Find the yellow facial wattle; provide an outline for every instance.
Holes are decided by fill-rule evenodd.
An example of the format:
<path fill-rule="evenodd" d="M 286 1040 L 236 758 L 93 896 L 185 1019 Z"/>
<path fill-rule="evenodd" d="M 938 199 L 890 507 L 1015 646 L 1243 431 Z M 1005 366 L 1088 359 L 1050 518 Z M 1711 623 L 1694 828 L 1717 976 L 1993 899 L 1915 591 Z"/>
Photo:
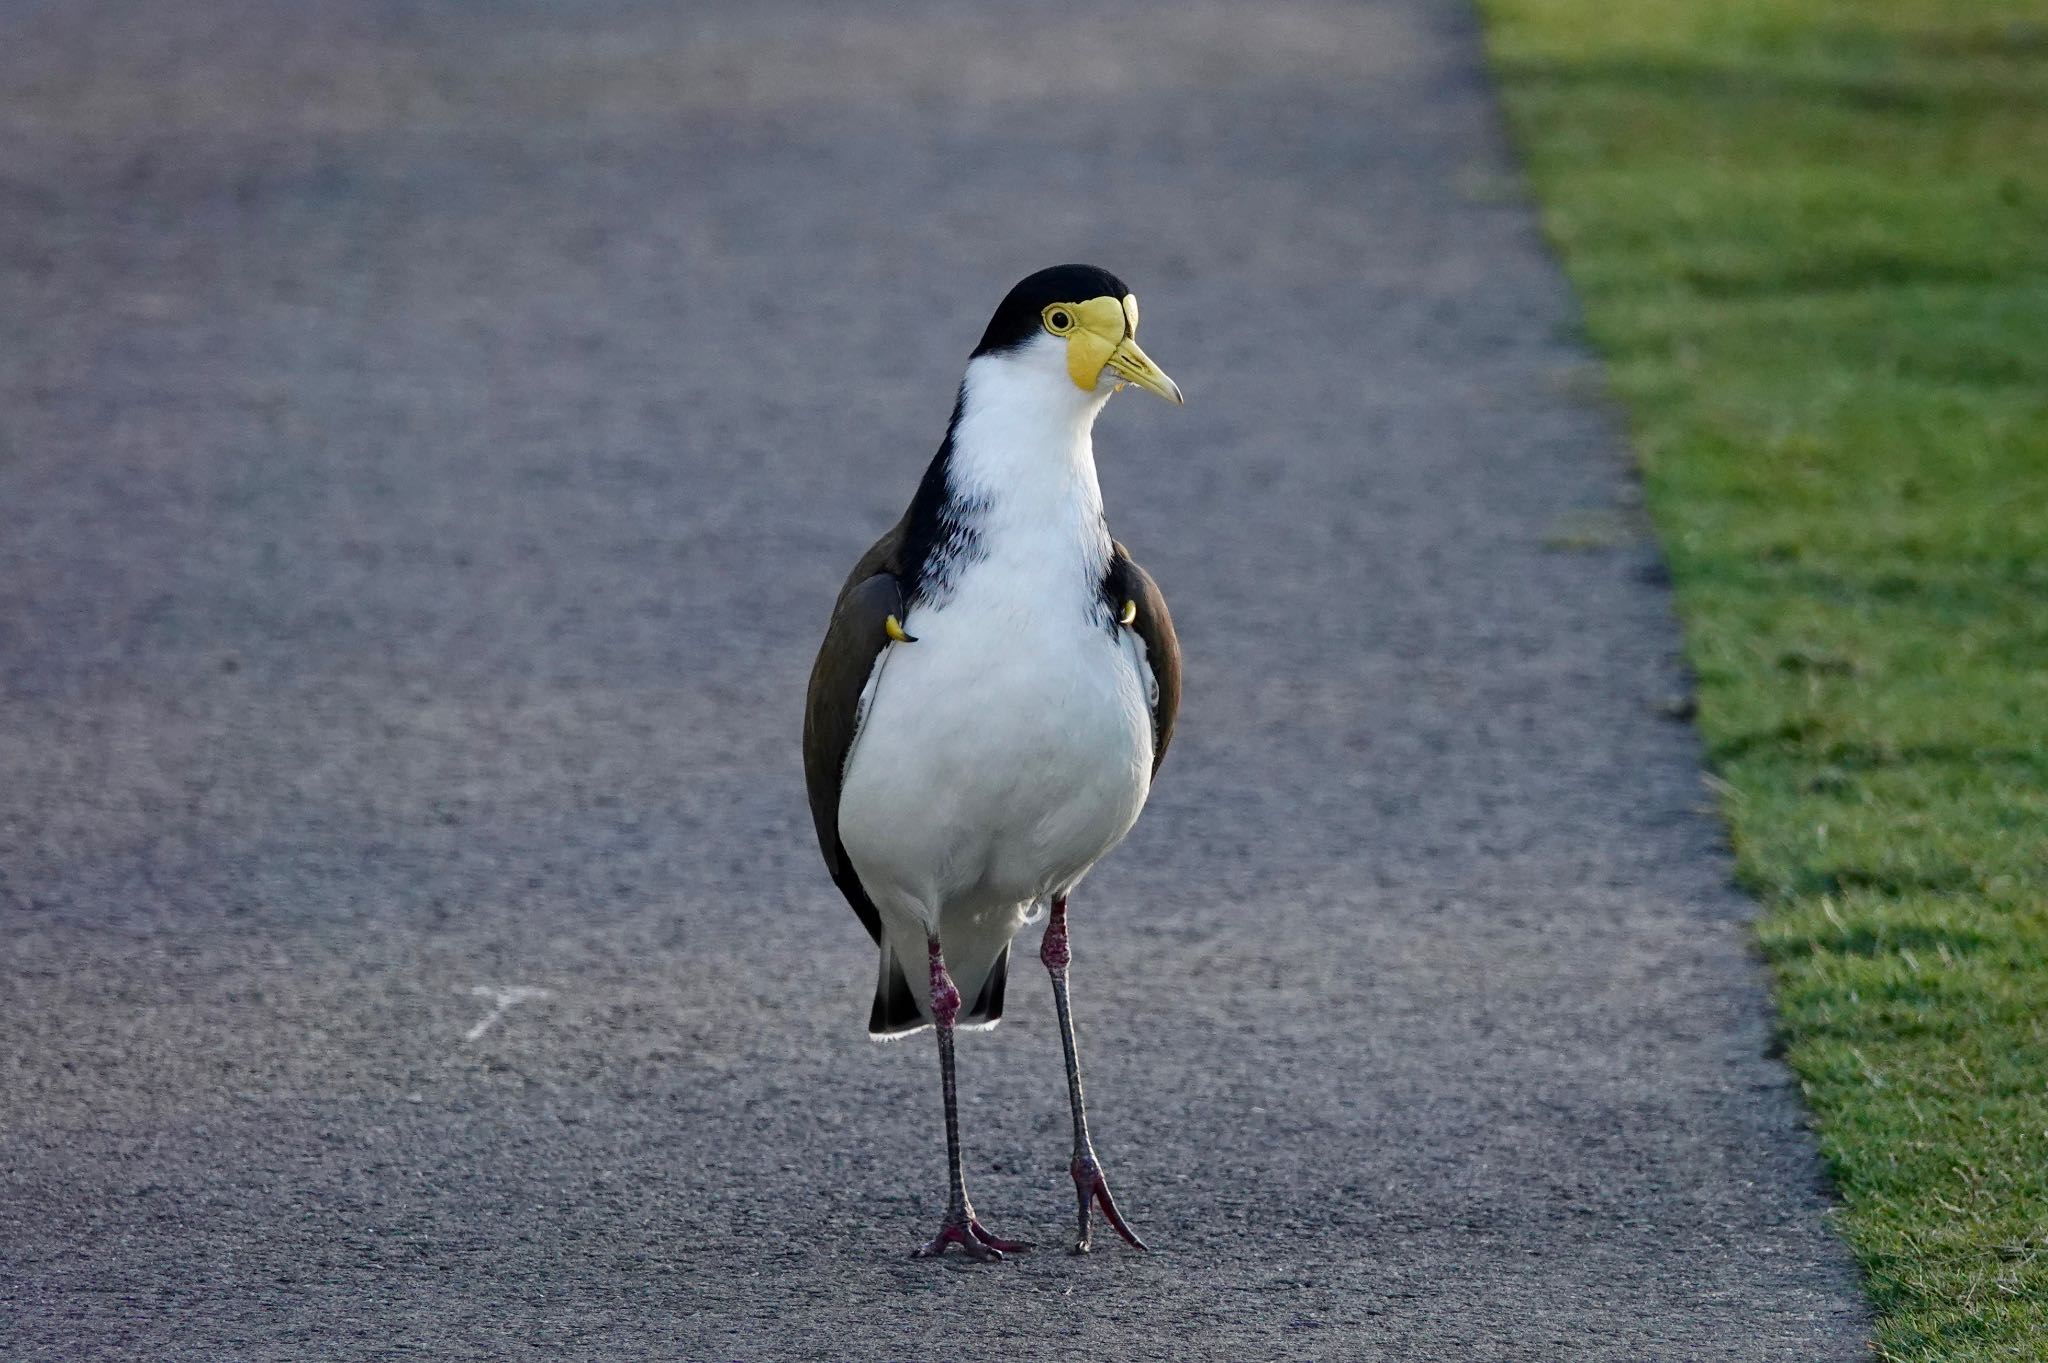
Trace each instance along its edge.
<path fill-rule="evenodd" d="M 1184 400 L 1178 387 L 1145 353 L 1135 340 L 1138 312 L 1134 295 L 1121 298 L 1105 295 L 1075 303 L 1058 303 L 1047 306 L 1042 314 L 1046 331 L 1067 341 L 1067 369 L 1072 380 L 1082 391 L 1095 392 L 1101 375 L 1107 371 L 1120 381 L 1132 383 L 1179 405 Z"/>

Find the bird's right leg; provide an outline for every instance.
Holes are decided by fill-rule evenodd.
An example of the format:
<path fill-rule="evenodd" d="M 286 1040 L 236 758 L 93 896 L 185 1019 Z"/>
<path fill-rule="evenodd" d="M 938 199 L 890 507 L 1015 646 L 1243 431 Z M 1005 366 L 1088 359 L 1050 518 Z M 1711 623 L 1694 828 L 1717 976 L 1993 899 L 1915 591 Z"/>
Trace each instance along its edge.
<path fill-rule="evenodd" d="M 1067 930 L 1067 897 L 1063 895 L 1052 898 L 1048 924 L 1041 943 L 1041 959 L 1051 979 L 1062 1040 L 1074 1130 L 1074 1151 L 1070 1169 L 1078 1200 L 1078 1231 L 1073 1253 L 1087 1253 L 1091 1244 L 1089 1225 L 1091 1206 L 1098 1205 L 1117 1233 L 1136 1250 L 1147 1250 L 1147 1245 L 1126 1223 L 1112 1196 L 1090 1139 L 1069 998 L 1068 969 L 1071 959 Z"/>
<path fill-rule="evenodd" d="M 943 1254 L 949 1244 L 958 1243 L 969 1257 L 984 1261 L 1000 1260 L 1006 1251 L 1026 1250 L 1028 1243 L 1006 1240 L 991 1234 L 976 1218 L 967 1197 L 958 1124 L 954 1045 L 955 1024 L 962 999 L 945 967 L 939 942 L 935 935 L 928 939 L 932 1010 L 940 1055 L 945 1126 L 949 1167 L 949 1195 L 946 1217 L 938 1234 L 913 1252 L 913 1257 L 933 1257 Z"/>

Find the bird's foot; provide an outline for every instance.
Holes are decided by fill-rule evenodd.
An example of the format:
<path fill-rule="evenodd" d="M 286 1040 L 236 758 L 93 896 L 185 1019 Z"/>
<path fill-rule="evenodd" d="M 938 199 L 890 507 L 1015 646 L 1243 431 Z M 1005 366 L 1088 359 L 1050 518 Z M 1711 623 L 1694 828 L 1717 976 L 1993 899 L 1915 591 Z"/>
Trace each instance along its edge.
<path fill-rule="evenodd" d="M 1147 1252 L 1148 1247 L 1124 1220 L 1117 1207 L 1092 1149 L 1085 1149 L 1075 1154 L 1069 1169 L 1077 1192 L 1079 1225 L 1077 1240 L 1071 1252 L 1084 1255 L 1091 1249 L 1090 1220 L 1091 1206 L 1098 1206 L 1116 1232 L 1134 1249 Z"/>
<path fill-rule="evenodd" d="M 943 1255 L 949 1245 L 958 1243 L 967 1256 L 980 1262 L 993 1262 L 1002 1260 L 1006 1253 L 1030 1249 L 1029 1242 L 1004 1239 L 987 1230 L 970 1212 L 950 1214 L 938 1234 L 913 1252 L 913 1258 L 937 1257 Z"/>

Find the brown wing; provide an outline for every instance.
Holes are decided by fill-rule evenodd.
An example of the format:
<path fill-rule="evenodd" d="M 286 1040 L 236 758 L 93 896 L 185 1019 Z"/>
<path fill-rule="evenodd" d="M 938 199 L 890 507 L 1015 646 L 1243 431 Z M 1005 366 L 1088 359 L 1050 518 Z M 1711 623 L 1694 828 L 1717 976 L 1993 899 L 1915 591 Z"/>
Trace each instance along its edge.
<path fill-rule="evenodd" d="M 882 941 L 879 915 L 853 868 L 838 835 L 837 815 L 847 756 L 857 732 L 859 699 L 877 658 L 887 643 L 886 620 L 892 613 L 901 619 L 905 611 L 898 562 L 905 526 L 900 522 L 862 557 L 841 589 L 810 677 L 803 734 L 805 775 L 816 834 L 830 874 L 876 943 Z"/>
<path fill-rule="evenodd" d="M 1155 734 L 1154 775 L 1171 741 L 1181 690 L 1181 654 L 1174 626 L 1161 591 L 1148 573 L 1131 559 L 1123 544 L 1113 542 L 1112 560 L 1104 579 L 1103 592 L 1112 612 L 1120 618 L 1126 602 L 1136 605 L 1135 615 L 1129 626 L 1145 642 L 1158 693 L 1152 707 Z"/>

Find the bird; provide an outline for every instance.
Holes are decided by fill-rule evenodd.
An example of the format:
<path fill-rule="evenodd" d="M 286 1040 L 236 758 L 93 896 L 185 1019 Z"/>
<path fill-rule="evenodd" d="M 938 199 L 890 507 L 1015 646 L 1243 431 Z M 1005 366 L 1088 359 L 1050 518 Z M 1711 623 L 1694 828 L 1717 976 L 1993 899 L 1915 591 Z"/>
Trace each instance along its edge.
<path fill-rule="evenodd" d="M 944 437 L 900 519 L 860 557 L 838 593 L 809 681 L 803 736 L 806 781 L 817 837 L 830 875 L 879 951 L 868 1033 L 879 1040 L 936 1031 L 948 1167 L 947 1205 L 939 1230 L 913 1257 L 937 1257 L 953 1245 L 984 1262 L 1030 1245 L 998 1236 L 979 1221 L 966 1190 L 958 1116 L 955 1031 L 993 1027 L 1002 1017 L 1013 938 L 1029 922 L 1045 917 L 1039 956 L 1050 977 L 1064 1054 L 1075 1143 L 1069 1168 L 1079 1209 L 1074 1253 L 1089 1251 L 1091 1206 L 1137 1251 L 1148 1248 L 1119 1211 L 1090 1138 L 1069 995 L 1069 898 L 1088 871 L 1134 827 L 1172 737 L 1181 691 L 1180 645 L 1159 586 L 1108 531 L 1093 451 L 1092 426 L 1111 395 L 1129 384 L 1181 406 L 1182 390 L 1137 345 L 1138 301 L 1121 280 L 1101 268 L 1073 263 L 1034 272 L 1008 290 L 968 359 Z"/>

